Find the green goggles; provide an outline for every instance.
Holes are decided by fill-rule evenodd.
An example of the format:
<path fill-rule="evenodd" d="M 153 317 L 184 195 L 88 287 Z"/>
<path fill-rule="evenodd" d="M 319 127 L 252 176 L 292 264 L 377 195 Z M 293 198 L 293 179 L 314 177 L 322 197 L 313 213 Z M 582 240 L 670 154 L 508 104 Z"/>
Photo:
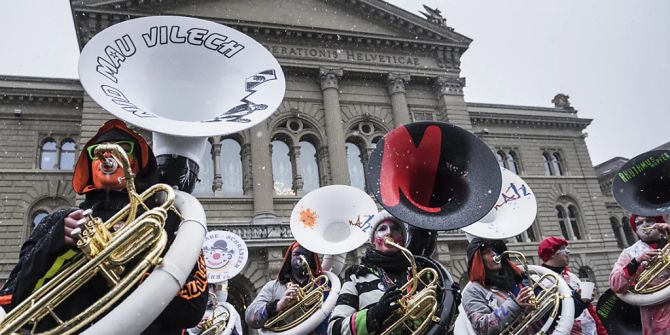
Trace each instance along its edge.
<path fill-rule="evenodd" d="M 130 141 L 118 141 L 116 142 L 110 142 L 111 144 L 115 144 L 122 148 L 125 152 L 129 156 L 133 154 L 135 143 L 136 142 Z M 102 144 L 97 144 L 87 147 L 87 149 L 88 155 L 91 160 L 95 160 L 99 158 L 95 156 L 95 149 L 101 145 Z"/>

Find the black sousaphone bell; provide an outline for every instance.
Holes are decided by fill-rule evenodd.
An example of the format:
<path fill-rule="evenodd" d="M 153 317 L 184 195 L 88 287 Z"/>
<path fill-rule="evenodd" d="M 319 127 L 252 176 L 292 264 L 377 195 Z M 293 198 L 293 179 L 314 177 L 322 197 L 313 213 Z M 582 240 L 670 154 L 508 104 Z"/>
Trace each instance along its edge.
<path fill-rule="evenodd" d="M 378 143 L 369 160 L 366 181 L 368 190 L 372 192 L 381 205 L 393 216 L 411 225 L 428 230 L 449 230 L 462 228 L 483 218 L 495 204 L 500 194 L 502 180 L 499 166 L 492 152 L 486 144 L 476 136 L 468 131 L 450 124 L 438 122 L 417 122 L 398 127 L 385 135 Z"/>
<path fill-rule="evenodd" d="M 621 207 L 633 213 L 644 216 L 656 216 L 666 214 L 670 214 L 670 150 L 654 150 L 639 155 L 631 159 L 619 169 L 613 181 L 612 192 L 616 200 Z"/>

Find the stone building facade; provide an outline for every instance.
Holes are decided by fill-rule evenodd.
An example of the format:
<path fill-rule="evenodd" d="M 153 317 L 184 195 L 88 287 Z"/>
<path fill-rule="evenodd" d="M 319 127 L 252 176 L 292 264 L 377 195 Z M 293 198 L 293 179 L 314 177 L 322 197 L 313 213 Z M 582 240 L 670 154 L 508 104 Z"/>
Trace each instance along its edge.
<path fill-rule="evenodd" d="M 549 108 L 465 102 L 465 78 L 460 77 L 460 59 L 472 40 L 454 31 L 436 11 L 422 18 L 379 0 L 289 0 L 278 6 L 273 1 L 184 1 L 132 0 L 118 1 L 80 0 L 71 2 L 80 46 L 102 29 L 127 19 L 156 14 L 193 16 L 228 25 L 258 40 L 278 59 L 286 75 L 287 92 L 279 109 L 266 121 L 238 134 L 210 137 L 197 194 L 207 211 L 209 230 L 230 230 L 245 239 L 251 255 L 243 272 L 230 282 L 229 299 L 241 309 L 254 298 L 256 290 L 278 273 L 284 247 L 292 241 L 288 221 L 292 208 L 302 195 L 315 188 L 331 184 L 364 185 L 364 168 L 369 153 L 381 136 L 398 125 L 421 120 L 446 121 L 476 133 L 496 155 L 500 164 L 516 172 L 532 187 L 538 202 L 538 214 L 533 227 L 510 243 L 511 248 L 523 251 L 537 264 L 537 244 L 543 237 L 560 234 L 571 240 L 572 269 L 597 282 L 601 292 L 606 288 L 608 275 L 621 249 L 610 221 L 616 205 L 602 192 L 584 140 L 584 131 L 592 120 L 580 118 L 565 95 L 558 94 Z M 83 145 L 111 115 L 101 109 L 83 90 L 77 81 L 36 78 L 3 77 L 0 81 L 0 141 L 5 149 L 0 151 L 0 280 L 5 279 L 18 259 L 18 249 L 37 219 L 55 209 L 74 205 L 77 199 L 70 186 L 72 166 Z M 434 258 L 446 264 L 455 278 L 464 279 L 466 238 L 461 232 L 442 232 Z M 360 250 L 347 256 L 351 263 L 361 256 Z"/>

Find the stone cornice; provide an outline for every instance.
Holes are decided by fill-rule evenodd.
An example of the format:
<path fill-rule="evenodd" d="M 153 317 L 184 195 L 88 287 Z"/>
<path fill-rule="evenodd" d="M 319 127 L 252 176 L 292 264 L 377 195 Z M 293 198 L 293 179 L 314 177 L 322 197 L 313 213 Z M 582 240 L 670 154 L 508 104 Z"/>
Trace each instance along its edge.
<path fill-rule="evenodd" d="M 463 35 L 455 32 L 453 28 L 434 23 L 424 18 L 381 0 L 321 0 L 325 2 L 334 3 L 351 12 L 357 12 L 374 21 L 379 22 L 424 39 L 439 43 L 456 44 L 466 49 L 473 40 Z M 177 0 L 71 0 L 72 6 L 77 10 L 83 8 L 102 10 L 119 10 L 137 12 L 159 12 L 161 7 L 188 2 Z M 165 10 L 162 14 L 169 14 Z"/>
<path fill-rule="evenodd" d="M 478 124 L 491 124 L 510 125 L 533 126 L 537 126 L 557 128 L 570 128 L 585 129 L 592 121 L 592 119 L 586 119 L 571 117 L 558 117 L 542 116 L 522 115 L 504 114 L 492 113 L 474 112 L 470 111 L 469 114 L 473 125 Z"/>
<path fill-rule="evenodd" d="M 0 102 L 5 103 L 17 103 L 26 102 L 52 104 L 56 103 L 61 104 L 83 104 L 84 91 L 77 79 L 61 79 L 39 78 L 26 77 L 0 76 Z"/>
<path fill-rule="evenodd" d="M 244 21 L 209 17 L 201 17 L 201 18 L 226 25 L 249 35 L 259 38 L 265 36 L 275 39 L 298 39 L 313 40 L 319 43 L 363 43 L 368 46 L 381 47 L 389 47 L 414 50 L 436 51 L 438 59 L 448 59 L 459 58 L 466 51 L 469 43 L 454 42 L 444 39 L 421 39 L 397 37 L 375 34 L 307 27 Z M 77 6 L 73 8 L 75 16 L 75 24 L 77 28 L 79 45 L 81 47 L 95 34 L 111 25 L 134 18 L 155 15 L 148 12 L 128 11 L 116 9 L 105 9 Z"/>
<path fill-rule="evenodd" d="M 577 113 L 577 110 L 573 109 L 566 109 L 551 107 L 542 107 L 532 106 L 514 105 L 496 104 L 488 103 L 466 102 L 466 106 L 469 108 L 493 108 L 503 110 L 522 110 L 544 112 L 556 112 L 569 114 L 573 115 Z"/>

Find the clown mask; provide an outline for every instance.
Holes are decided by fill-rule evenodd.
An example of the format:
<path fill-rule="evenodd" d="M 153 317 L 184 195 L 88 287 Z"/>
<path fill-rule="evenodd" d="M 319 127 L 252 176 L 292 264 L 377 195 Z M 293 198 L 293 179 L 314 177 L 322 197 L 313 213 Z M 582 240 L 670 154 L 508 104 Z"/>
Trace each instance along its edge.
<path fill-rule="evenodd" d="M 388 245 L 384 242 L 386 238 L 390 238 L 394 242 L 400 245 L 404 245 L 404 237 L 402 232 L 402 228 L 399 223 L 391 220 L 385 220 L 378 225 L 373 235 L 373 245 L 376 250 L 383 254 L 393 254 L 399 251 L 398 249 L 392 246 Z"/>
<path fill-rule="evenodd" d="M 656 223 L 656 219 L 653 217 L 649 217 L 639 216 L 635 218 L 636 232 L 642 241 L 655 241 L 661 239 L 662 233 L 657 229 L 652 228 Z"/>

